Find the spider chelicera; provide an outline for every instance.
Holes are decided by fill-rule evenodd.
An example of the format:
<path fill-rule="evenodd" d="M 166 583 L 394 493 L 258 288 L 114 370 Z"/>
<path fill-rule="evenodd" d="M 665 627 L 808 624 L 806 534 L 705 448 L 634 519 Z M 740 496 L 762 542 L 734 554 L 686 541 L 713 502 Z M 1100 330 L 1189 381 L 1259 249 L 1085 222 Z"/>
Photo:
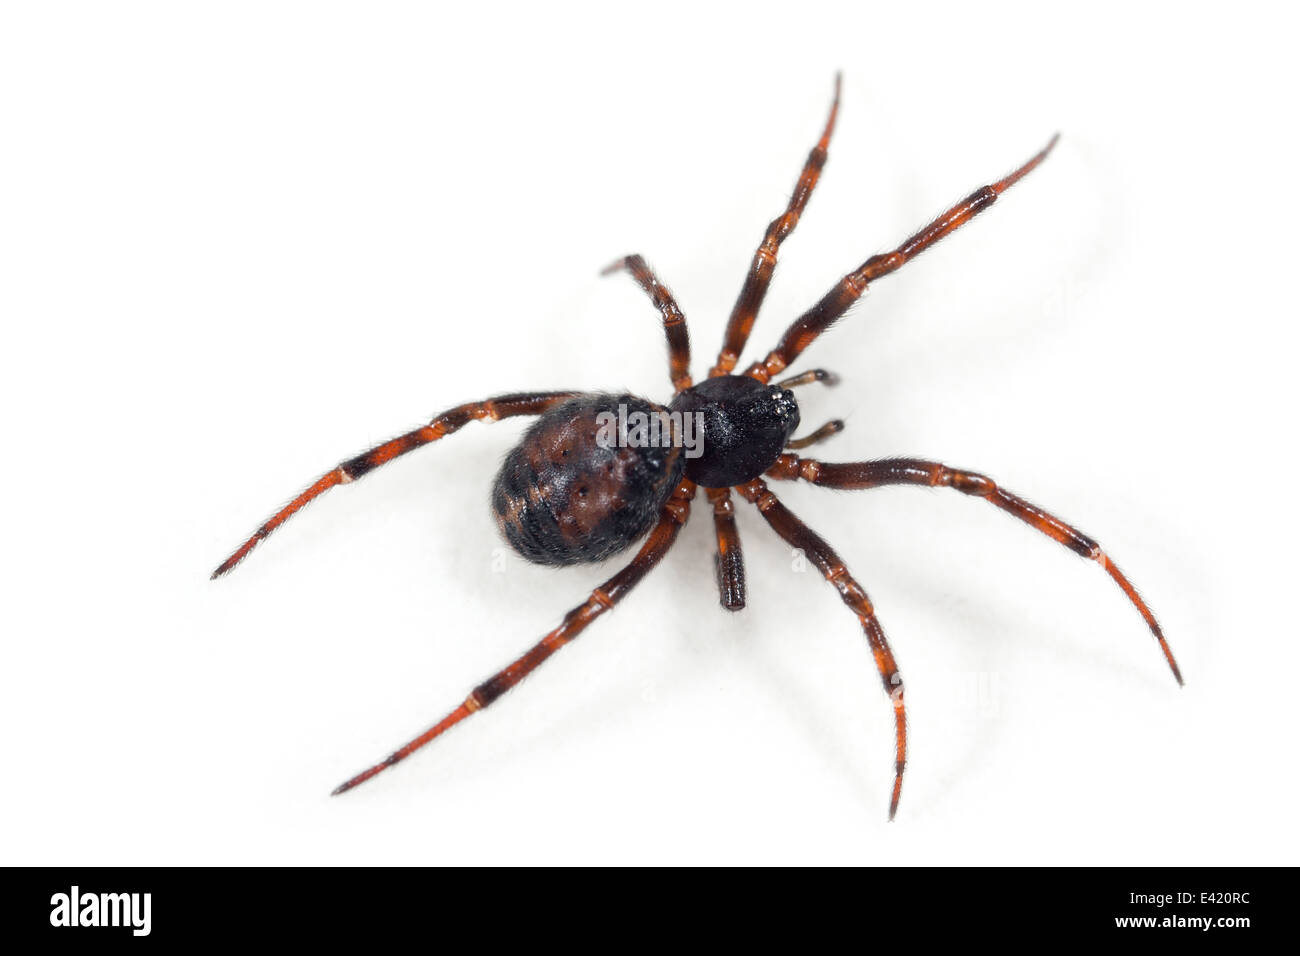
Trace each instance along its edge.
<path fill-rule="evenodd" d="M 493 703 L 630 592 L 664 558 L 687 519 L 698 488 L 703 488 L 712 509 L 717 542 L 716 573 L 722 607 L 735 612 L 745 606 L 745 574 L 731 491 L 753 505 L 779 537 L 808 556 L 860 621 L 894 712 L 895 774 L 890 803 L 891 820 L 898 807 L 907 748 L 903 683 L 890 648 L 867 595 L 831 546 L 785 507 L 762 479 L 804 481 L 829 488 L 864 489 L 903 484 L 948 487 L 987 501 L 1105 569 L 1144 618 L 1180 685 L 1183 679 L 1158 622 L 1137 592 L 1095 540 L 980 474 L 921 459 L 900 458 L 834 464 L 792 454 L 840 431 L 844 423 L 832 420 L 801 439 L 791 438 L 801 419 L 792 388 L 816 382 L 834 384 L 831 374 L 819 368 L 771 383 L 860 298 L 870 283 L 896 270 L 984 210 L 1047 157 L 1058 138 L 1009 175 L 970 194 L 890 252 L 870 257 L 792 323 L 774 349 L 739 375 L 733 375 L 771 281 L 780 245 L 793 231 L 819 179 L 838 112 L 841 81 L 837 75 L 833 102 L 822 136 L 809 155 L 785 211 L 768 225 L 727 324 L 722 348 L 706 380 L 694 386 L 689 371 L 690 350 L 685 318 L 672 296 L 639 255 L 626 256 L 604 271 L 627 270 L 661 312 L 675 397 L 666 408 L 634 395 L 565 391 L 504 395 L 451 408 L 422 427 L 339 464 L 276 513 L 214 571 L 213 579 L 231 570 L 259 543 L 318 495 L 456 431 L 472 420 L 493 421 L 520 416 L 539 416 L 504 462 L 493 487 L 492 504 L 503 537 L 522 557 L 537 563 L 556 566 L 601 561 L 646 538 L 631 562 L 599 587 L 524 655 L 474 689 L 450 714 L 383 760 L 339 786 L 333 794 L 345 792 L 402 760 L 473 713 Z M 648 440 L 644 422 L 662 423 L 661 440 Z M 693 443 L 684 441 L 690 426 L 697 426 Z"/>

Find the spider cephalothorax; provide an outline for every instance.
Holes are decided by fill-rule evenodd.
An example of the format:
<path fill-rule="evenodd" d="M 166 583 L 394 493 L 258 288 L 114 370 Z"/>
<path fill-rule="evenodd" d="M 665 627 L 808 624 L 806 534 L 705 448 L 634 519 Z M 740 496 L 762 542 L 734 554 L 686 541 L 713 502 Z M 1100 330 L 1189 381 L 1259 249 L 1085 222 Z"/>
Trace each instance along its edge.
<path fill-rule="evenodd" d="M 506 458 L 492 491 L 492 505 L 504 537 L 522 556 L 541 564 L 562 565 L 603 560 L 644 538 L 637 555 L 525 654 L 477 687 L 446 717 L 382 761 L 345 782 L 333 792 L 344 792 L 401 760 L 477 710 L 487 707 L 627 594 L 663 558 L 688 518 L 697 487 L 705 488 L 715 522 L 719 600 L 730 611 L 746 606 L 744 568 L 731 491 L 750 502 L 781 539 L 801 550 L 835 588 L 857 618 L 890 701 L 895 722 L 895 770 L 889 817 L 897 810 L 907 752 L 903 685 L 891 650 L 867 594 L 828 543 L 785 508 L 763 479 L 795 480 L 832 488 L 863 489 L 902 484 L 945 487 L 985 500 L 1084 557 L 1100 564 L 1142 615 L 1180 684 L 1180 672 L 1156 619 L 1130 583 L 1096 542 L 1051 514 L 1010 493 L 986 476 L 923 459 L 899 458 L 841 463 L 822 462 L 791 453 L 835 435 L 844 425 L 835 419 L 798 440 L 791 437 L 800 420 L 792 389 L 815 382 L 835 383 L 830 373 L 818 368 L 769 384 L 858 300 L 871 282 L 894 271 L 981 212 L 1046 158 L 1057 139 L 1007 176 L 976 191 L 889 252 L 870 257 L 791 324 L 774 349 L 739 375 L 734 374 L 772 277 L 781 243 L 793 231 L 819 179 L 838 111 L 839 79 L 835 99 L 821 137 L 809 156 L 786 209 L 768 226 L 727 324 L 723 345 L 707 380 L 693 387 L 689 371 L 690 348 L 683 313 L 640 256 L 622 258 L 605 271 L 627 270 L 651 298 L 663 318 L 674 397 L 666 407 L 632 395 L 584 394 L 572 390 L 508 395 L 454 407 L 424 426 L 339 464 L 267 521 L 213 573 L 214 578 L 228 572 L 259 543 L 316 496 L 477 420 L 493 421 L 524 415 L 541 416 Z"/>
<path fill-rule="evenodd" d="M 757 478 L 774 465 L 800 423 L 800 413 L 792 391 L 779 385 L 767 385 L 749 376 L 723 375 L 710 378 L 679 393 L 671 404 L 672 411 L 697 416 L 702 423 L 702 454 L 686 462 L 685 476 L 697 485 L 707 488 L 728 488 Z"/>

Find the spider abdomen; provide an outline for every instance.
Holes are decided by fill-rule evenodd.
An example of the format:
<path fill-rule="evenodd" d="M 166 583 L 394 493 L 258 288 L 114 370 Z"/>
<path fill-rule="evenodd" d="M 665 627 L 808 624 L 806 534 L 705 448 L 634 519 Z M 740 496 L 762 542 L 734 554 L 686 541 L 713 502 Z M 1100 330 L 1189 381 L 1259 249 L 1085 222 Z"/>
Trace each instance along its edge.
<path fill-rule="evenodd" d="M 683 475 L 683 451 L 668 427 L 666 409 L 631 394 L 592 394 L 575 398 L 546 410 L 507 456 L 492 488 L 492 507 L 502 534 L 513 549 L 533 563 L 560 566 L 601 561 L 625 549 L 648 532 Z M 645 432 L 627 432 L 627 421 L 647 423 Z"/>

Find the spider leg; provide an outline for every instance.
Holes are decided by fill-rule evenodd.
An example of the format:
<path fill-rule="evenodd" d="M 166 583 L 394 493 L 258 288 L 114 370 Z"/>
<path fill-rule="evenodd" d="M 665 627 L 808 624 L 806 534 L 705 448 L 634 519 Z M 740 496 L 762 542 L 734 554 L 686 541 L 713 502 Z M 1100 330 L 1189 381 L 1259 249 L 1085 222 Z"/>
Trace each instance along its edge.
<path fill-rule="evenodd" d="M 614 606 L 657 565 L 673 544 L 679 531 L 689 518 L 690 504 L 696 489 L 690 481 L 683 481 L 675 490 L 662 512 L 658 522 L 633 560 L 625 567 L 594 590 L 586 601 L 567 613 L 562 623 L 518 659 L 474 689 L 460 705 L 440 721 L 377 764 L 351 778 L 333 791 L 332 796 L 346 792 L 407 757 L 471 714 L 489 706 L 526 677 L 560 648 L 575 638 L 597 617 Z"/>
<path fill-rule="evenodd" d="M 307 504 L 334 486 L 348 483 L 406 453 L 448 435 L 474 419 L 493 421 L 518 416 L 539 414 L 551 406 L 580 394 L 576 392 L 561 392 L 509 394 L 455 407 L 433 418 L 429 424 L 377 446 L 364 453 L 346 461 L 321 477 L 269 519 L 212 573 L 214 579 L 228 572 L 247 556 L 251 550 Z"/>
<path fill-rule="evenodd" d="M 669 351 L 670 375 L 675 391 L 679 392 L 691 386 L 692 382 L 689 370 L 690 360 L 690 347 L 686 320 L 670 291 L 662 285 L 641 255 L 629 255 L 613 263 L 602 271 L 602 275 L 611 274 L 621 269 L 626 269 L 649 296 L 662 315 Z"/>
<path fill-rule="evenodd" d="M 717 552 L 715 556 L 715 568 L 721 606 L 728 610 L 737 612 L 746 606 L 745 571 L 741 544 L 729 488 L 706 489 L 707 497 L 712 504 L 717 542 Z"/>
<path fill-rule="evenodd" d="M 822 136 L 810 153 L 784 212 L 770 223 L 756 253 L 726 327 L 723 344 L 714 368 L 710 372 L 711 377 L 729 374 L 735 367 L 744 348 L 764 299 L 775 269 L 779 247 L 794 229 L 817 184 L 828 154 L 828 147 L 834 128 L 839 106 L 841 77 L 836 73 L 834 99 Z"/>
<path fill-rule="evenodd" d="M 971 496 L 982 498 L 1084 557 L 1100 564 L 1141 614 L 1158 643 L 1176 680 L 1183 685 L 1181 673 L 1163 632 L 1153 613 L 1130 582 L 1096 542 L 1075 528 L 1027 501 L 1006 491 L 985 475 L 954 469 L 934 461 L 905 458 L 849 463 L 828 463 L 784 453 L 766 474 L 774 478 L 806 481 L 830 488 L 855 490 L 902 484 L 949 487 Z"/>
<path fill-rule="evenodd" d="M 1059 133 L 1035 156 L 1004 178 L 990 185 L 982 186 L 964 200 L 949 209 L 891 252 L 872 256 L 855 271 L 848 274 L 815 305 L 792 323 L 774 350 L 761 362 L 755 362 L 745 373 L 765 382 L 784 369 L 858 300 L 871 282 L 894 271 L 992 205 L 1000 195 L 1039 165 L 1048 155 L 1058 140 Z"/>
<path fill-rule="evenodd" d="M 755 505 L 768 523 L 785 541 L 805 554 L 839 592 L 845 604 L 857 615 L 869 643 L 876 665 L 894 712 L 896 737 L 895 776 L 890 803 L 889 818 L 893 819 L 897 810 L 906 760 L 906 717 L 904 703 L 904 686 L 891 650 L 865 591 L 851 576 L 843 562 L 829 544 L 786 508 L 767 487 L 762 479 L 755 479 L 735 490 Z"/>
<path fill-rule="evenodd" d="M 788 441 L 784 447 L 788 449 L 802 449 L 826 440 L 842 431 L 845 426 L 843 420 L 835 419 L 826 423 L 805 437 Z"/>

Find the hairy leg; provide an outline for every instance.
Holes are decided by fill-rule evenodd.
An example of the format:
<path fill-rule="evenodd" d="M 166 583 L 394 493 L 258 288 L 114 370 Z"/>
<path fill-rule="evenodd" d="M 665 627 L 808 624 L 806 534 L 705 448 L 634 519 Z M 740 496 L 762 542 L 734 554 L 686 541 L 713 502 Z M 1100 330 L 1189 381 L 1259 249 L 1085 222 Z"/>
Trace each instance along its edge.
<path fill-rule="evenodd" d="M 258 543 L 266 538 L 297 512 L 320 495 L 337 485 L 348 483 L 408 452 L 455 432 L 472 420 L 494 421 L 522 415 L 535 415 L 558 403 L 577 396 L 579 392 L 559 392 L 510 394 L 458 406 L 438 415 L 427 425 L 386 442 L 342 463 L 321 477 L 263 524 L 212 573 L 214 579 L 228 572 L 247 556 Z"/>
<path fill-rule="evenodd" d="M 905 484 L 952 488 L 965 494 L 986 500 L 1085 558 L 1100 564 L 1142 616 L 1159 644 L 1170 668 L 1179 684 L 1183 683 L 1179 668 L 1161 628 L 1153 613 L 1126 577 L 1094 540 L 1045 510 L 1003 489 L 991 479 L 983 475 L 950 467 L 935 461 L 906 458 L 846 463 L 828 463 L 784 453 L 767 473 L 770 477 L 792 480 L 800 479 L 825 487 L 856 490 Z"/>

